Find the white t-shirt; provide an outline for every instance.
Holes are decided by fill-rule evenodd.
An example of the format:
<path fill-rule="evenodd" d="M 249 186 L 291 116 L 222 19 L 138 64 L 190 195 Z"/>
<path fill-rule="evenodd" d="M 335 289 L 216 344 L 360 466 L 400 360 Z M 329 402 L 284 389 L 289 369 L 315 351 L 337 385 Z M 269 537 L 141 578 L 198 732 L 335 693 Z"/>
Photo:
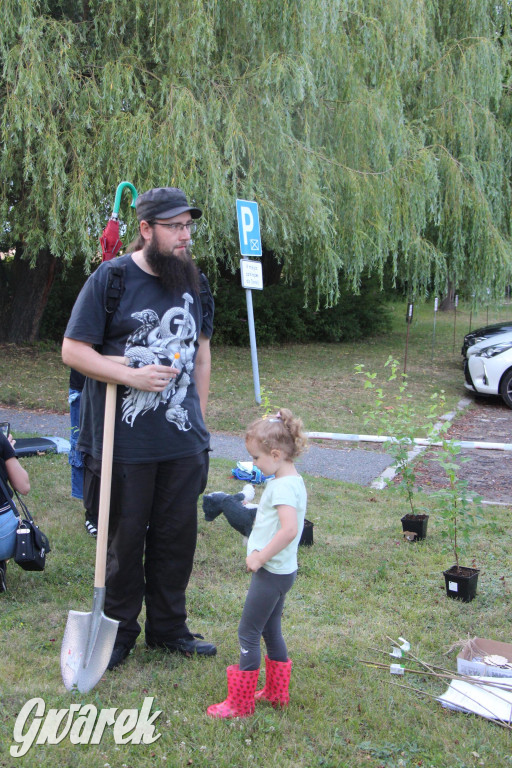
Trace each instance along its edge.
<path fill-rule="evenodd" d="M 291 475 L 273 479 L 267 482 L 258 507 L 252 531 L 247 544 L 247 555 L 256 550 L 261 551 L 270 541 L 281 527 L 276 507 L 280 505 L 287 505 L 296 509 L 297 513 L 298 533 L 292 542 L 263 565 L 265 569 L 273 573 L 286 574 L 293 573 L 297 568 L 297 551 L 304 524 L 307 502 L 307 494 L 303 479 L 298 475 Z"/>

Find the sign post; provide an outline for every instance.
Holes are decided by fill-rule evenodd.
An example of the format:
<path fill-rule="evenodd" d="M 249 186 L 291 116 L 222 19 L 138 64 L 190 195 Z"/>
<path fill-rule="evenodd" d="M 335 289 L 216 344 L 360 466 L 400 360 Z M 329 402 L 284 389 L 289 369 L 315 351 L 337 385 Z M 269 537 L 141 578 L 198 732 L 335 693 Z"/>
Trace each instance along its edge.
<path fill-rule="evenodd" d="M 262 257 L 262 251 L 258 207 L 256 202 L 236 199 L 236 204 L 240 246 L 242 258 L 240 262 L 242 286 L 246 291 L 246 297 L 253 375 L 255 398 L 257 405 L 261 404 L 261 399 L 257 353 L 252 296 L 252 289 L 263 290 L 263 283 L 261 262 L 252 260 L 248 257 Z"/>
<path fill-rule="evenodd" d="M 457 314 L 458 298 L 459 298 L 457 293 L 454 298 L 454 326 L 453 347 L 453 352 L 455 351 L 456 335 L 456 320 Z"/>
<path fill-rule="evenodd" d="M 438 297 L 435 297 L 434 302 L 434 315 L 433 330 L 432 349 L 432 353 L 431 360 L 433 363 L 434 355 L 435 338 L 436 330 L 436 317 L 438 309 Z"/>
<path fill-rule="evenodd" d="M 404 370 L 403 375 L 406 376 L 408 346 L 410 324 L 412 323 L 413 315 L 413 304 L 414 303 L 410 302 L 407 309 L 406 318 L 407 327 L 405 348 L 404 365 Z"/>

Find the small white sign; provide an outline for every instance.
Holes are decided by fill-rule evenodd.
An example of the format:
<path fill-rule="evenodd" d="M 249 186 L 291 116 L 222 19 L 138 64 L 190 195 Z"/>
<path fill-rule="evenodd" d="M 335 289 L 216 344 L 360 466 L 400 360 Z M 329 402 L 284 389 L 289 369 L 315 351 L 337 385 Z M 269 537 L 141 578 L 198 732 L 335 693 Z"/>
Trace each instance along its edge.
<path fill-rule="evenodd" d="M 249 289 L 262 290 L 263 286 L 262 267 L 261 262 L 242 259 L 240 262 L 241 276 L 242 288 Z"/>
<path fill-rule="evenodd" d="M 438 310 L 438 297 L 435 297 L 434 307 L 434 311 L 437 312 Z"/>

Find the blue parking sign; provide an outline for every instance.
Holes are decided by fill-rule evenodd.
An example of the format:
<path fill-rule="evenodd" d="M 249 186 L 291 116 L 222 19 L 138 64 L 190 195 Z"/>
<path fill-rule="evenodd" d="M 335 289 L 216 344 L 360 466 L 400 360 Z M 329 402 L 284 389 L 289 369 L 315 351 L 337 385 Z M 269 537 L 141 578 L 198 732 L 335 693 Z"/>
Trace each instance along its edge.
<path fill-rule="evenodd" d="M 236 199 L 236 201 L 240 246 L 242 256 L 249 256 L 262 257 L 262 250 L 258 209 L 258 205 L 256 202 Z"/>

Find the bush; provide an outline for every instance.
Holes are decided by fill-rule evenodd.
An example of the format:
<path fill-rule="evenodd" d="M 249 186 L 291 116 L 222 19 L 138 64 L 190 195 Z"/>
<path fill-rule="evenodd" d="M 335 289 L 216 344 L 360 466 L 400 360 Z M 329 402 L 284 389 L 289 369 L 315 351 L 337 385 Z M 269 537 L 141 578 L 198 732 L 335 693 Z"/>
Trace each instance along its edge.
<path fill-rule="evenodd" d="M 390 329 L 390 318 L 385 308 L 384 295 L 369 281 L 361 286 L 361 293 L 357 296 L 345 286 L 341 290 L 340 301 L 334 308 L 316 310 L 304 307 L 304 290 L 299 286 L 274 285 L 252 292 L 257 343 L 262 346 L 281 343 L 319 341 L 332 343 L 355 340 L 368 336 L 384 333 Z M 246 346 L 249 342 L 249 333 L 245 292 L 240 286 L 219 278 L 215 300 L 216 304 L 213 343 L 222 345 Z"/>

